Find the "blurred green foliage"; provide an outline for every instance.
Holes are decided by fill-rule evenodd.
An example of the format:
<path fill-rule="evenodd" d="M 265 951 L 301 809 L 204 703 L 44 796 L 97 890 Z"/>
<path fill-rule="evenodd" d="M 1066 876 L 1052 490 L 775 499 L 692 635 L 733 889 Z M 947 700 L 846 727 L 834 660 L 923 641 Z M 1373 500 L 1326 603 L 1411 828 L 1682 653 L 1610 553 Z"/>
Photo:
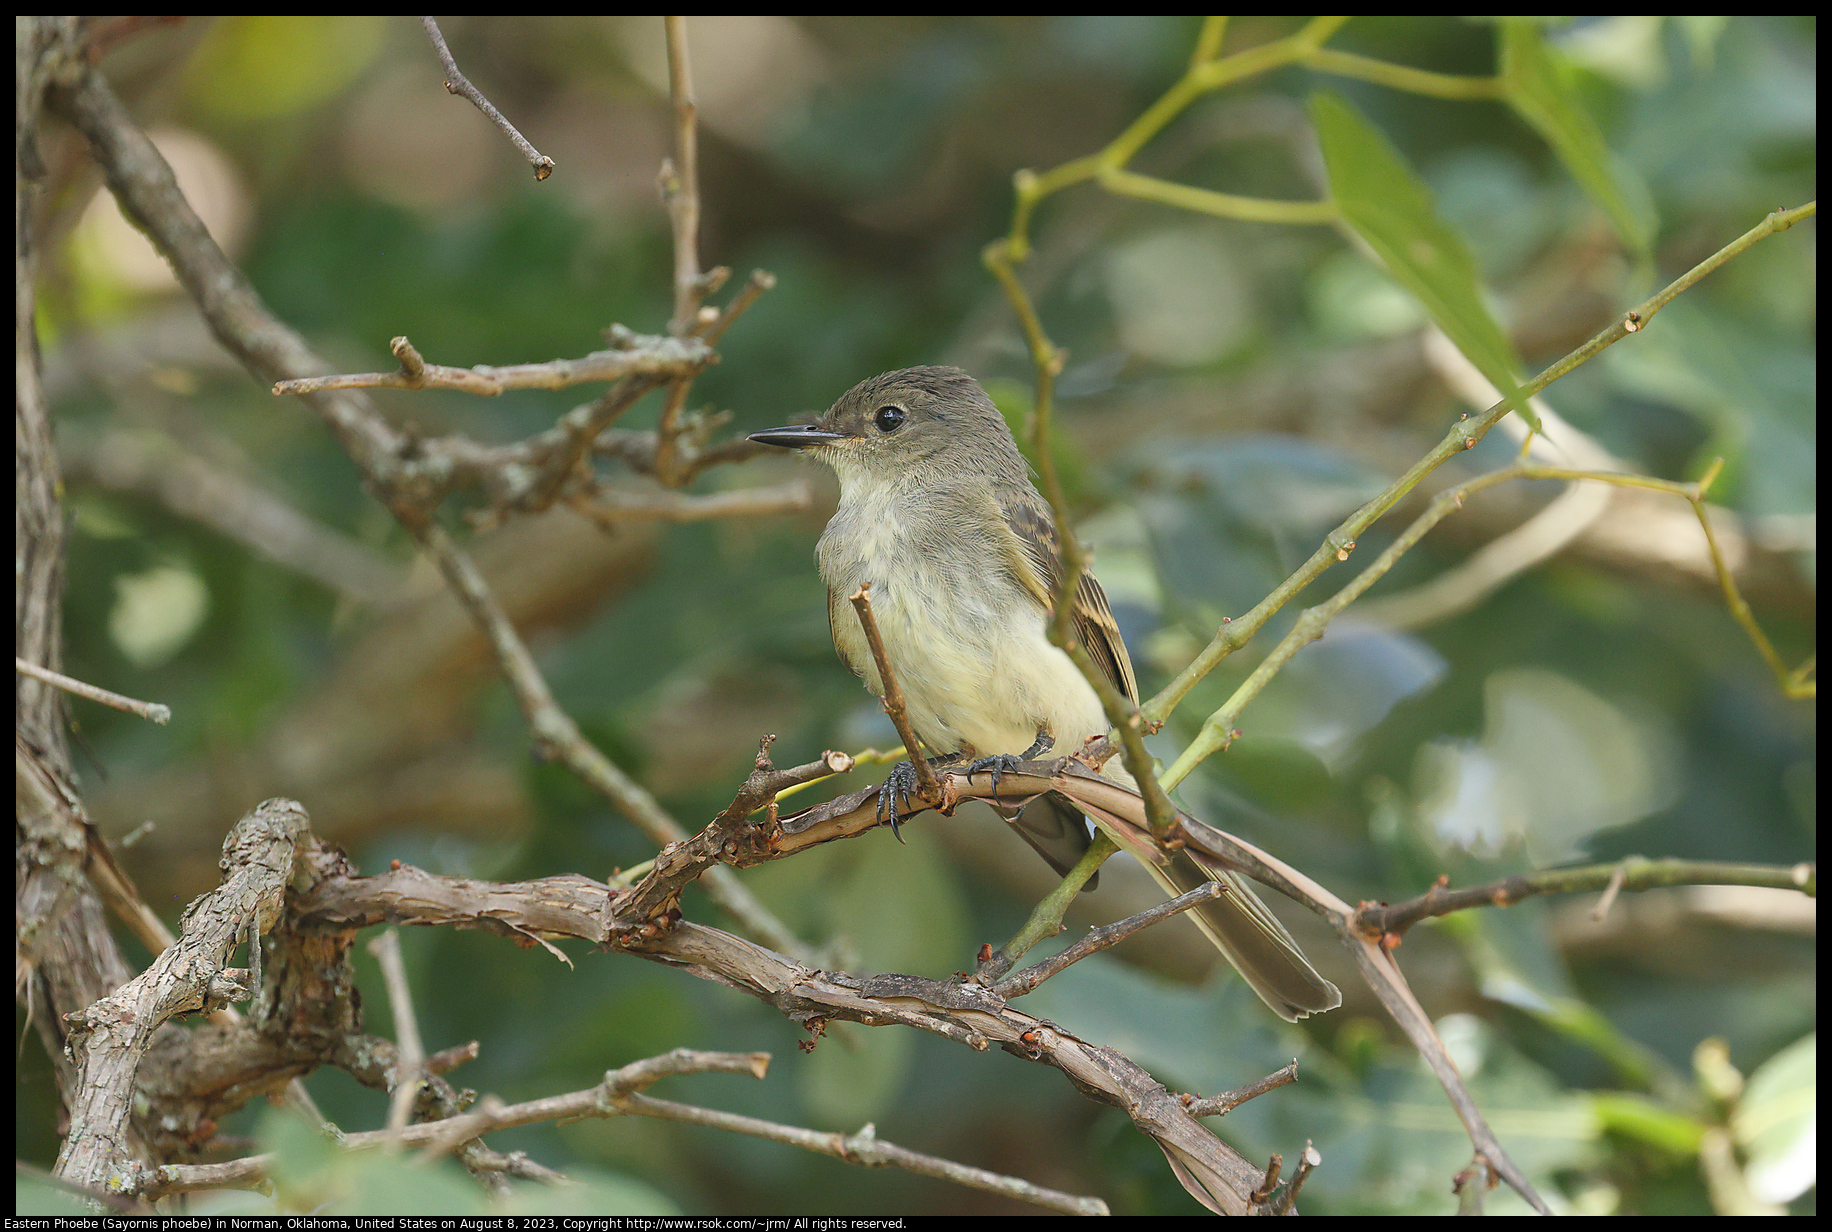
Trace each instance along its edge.
<path fill-rule="evenodd" d="M 1816 759 L 1811 705 L 1784 700 L 1710 584 L 1577 552 L 1516 578 L 1476 609 L 1412 634 L 1335 626 L 1247 712 L 1245 738 L 1183 785 L 1184 805 L 1291 860 L 1350 900 L 1407 898 L 1442 873 L 1470 885 L 1550 860 L 1652 855 L 1776 862 L 1814 858 Z M 387 339 L 405 333 L 432 362 L 507 364 L 583 354 L 612 322 L 659 332 L 669 313 L 670 236 L 652 184 L 670 130 L 647 19 L 457 19 L 445 30 L 461 67 L 560 169 L 543 184 L 465 102 L 444 96 L 420 27 L 406 19 L 233 18 L 154 33 L 106 64 L 144 121 L 201 133 L 240 169 L 251 228 L 238 258 L 271 308 L 346 370 L 388 369 Z M 692 28 L 703 119 L 704 263 L 772 270 L 779 282 L 727 336 L 690 405 L 731 411 L 736 434 L 814 413 L 863 376 L 914 363 L 960 363 L 985 381 L 1014 422 L 1029 412 L 1031 371 L 1013 319 L 977 254 L 1009 225 L 1011 174 L 1097 151 L 1184 71 L 1193 17 L 696 19 Z M 1056 443 L 1147 693 L 1306 556 L 1329 528 L 1428 448 L 1462 409 L 1391 347 L 1417 329 L 1419 308 L 1332 231 L 1205 219 L 1082 185 L 1042 206 L 1024 278 L 1054 340 L 1068 349 Z M 1321 190 L 1308 99 L 1379 133 L 1483 280 L 1481 296 L 1533 370 L 1775 209 L 1809 200 L 1816 176 L 1816 47 L 1810 18 L 1604 19 L 1547 27 L 1544 73 L 1649 200 L 1598 207 L 1595 150 L 1558 150 L 1501 105 L 1442 101 L 1288 67 L 1201 100 L 1140 155 L 1140 171 L 1214 190 L 1313 200 Z M 792 1024 L 751 998 L 635 960 L 571 950 L 572 966 L 475 932 L 404 937 L 428 1048 L 482 1042 L 457 1082 L 513 1101 L 593 1085 L 605 1070 L 674 1046 L 773 1052 L 769 1079 L 670 1079 L 656 1094 L 795 1124 L 854 1131 L 1110 1200 L 1119 1214 L 1195 1211 L 1148 1142 L 1044 1068 L 897 1029 L 834 1028 L 810 1056 Z M 1626 1100 L 1693 1132 L 1724 1117 L 1690 1072 L 1700 1041 L 1720 1036 L 1745 1074 L 1810 1038 L 1816 1021 L 1812 938 L 1690 922 L 1647 943 L 1575 940 L 1567 903 L 1417 929 L 1400 954 L 1503 1141 L 1551 1200 L 1574 1212 L 1702 1212 L 1708 1205 L 1688 1134 L 1637 1133 Z M 766 730 L 779 765 L 896 738 L 831 651 L 811 549 L 821 516 L 670 527 L 637 584 L 537 650 L 557 696 L 593 738 L 694 829 L 728 800 Z M 174 707 L 169 729 L 76 704 L 91 773 L 127 780 L 252 739 L 323 680 L 368 618 L 331 594 L 148 501 L 73 486 L 66 638 L 73 675 Z M 1326 1161 L 1306 1190 L 1307 1213 L 1444 1213 L 1469 1149 L 1436 1086 L 1345 969 L 1324 959 L 1349 1005 L 1300 1029 L 1272 1021 L 1235 981 L 1184 986 L 1101 959 L 1048 982 L 1028 1007 L 1141 1060 L 1172 1088 L 1213 1092 L 1300 1058 L 1300 1083 L 1233 1112 L 1216 1130 L 1255 1160 L 1314 1140 Z M 1758 246 L 1547 395 L 1561 414 L 1632 464 L 1681 480 L 1728 459 L 1713 497 L 1777 543 L 1816 510 L 1816 228 L 1811 222 Z M 978 1213 L 1016 1209 L 946 1185 L 669 1123 L 627 1120 L 514 1130 L 492 1144 L 596 1180 L 633 1212 Z M 746 875 L 780 917 L 850 970 L 946 975 L 1013 930 L 1027 904 L 955 859 L 926 818 L 902 848 L 881 832 Z M 85 369 L 56 388 L 66 428 L 152 427 L 210 447 L 304 512 L 405 564 L 407 548 L 319 423 L 230 367 L 158 355 L 125 378 Z M 548 766 L 525 769 L 531 825 L 482 838 L 441 835 L 439 818 L 363 836 L 354 858 L 500 879 L 608 871 L 651 855 L 626 821 Z M 1355 19 L 1330 46 L 1448 74 L 1497 72 L 1503 31 L 1483 21 Z M 167 567 L 193 574 L 209 600 L 163 662 L 133 661 L 108 629 L 127 581 Z M 498 442 L 538 430 L 591 391 L 481 399 L 428 392 L 380 399 L 399 420 Z M 46 352 L 187 312 L 176 296 L 49 281 Z M 1751 597 L 1789 664 L 1814 649 L 1811 535 Z M 666 773 L 658 716 L 684 711 L 698 727 L 736 713 L 745 723 L 687 772 Z M 504 690 L 488 683 L 475 703 L 480 755 L 519 766 L 528 736 Z M 1153 745 L 1168 758 L 1257 661 L 1252 646 L 1202 684 Z M 55 1150 L 41 1057 L 20 1073 L 20 1153 L 47 1161 Z M 1399 590 L 1456 567 L 1476 534 L 1447 523 L 1382 585 Z M 378 1125 L 384 1101 L 329 1073 L 309 1085 L 342 1126 Z M 704 475 L 699 491 L 764 483 L 799 471 L 768 461 Z M 1295 19 L 1239 19 L 1224 52 L 1290 33 Z M 1509 460 L 1499 433 L 1449 470 L 1459 477 Z M 361 955 L 371 1029 L 389 1031 L 385 999 Z M 201 884 L 147 885 L 170 918 Z M 377 105 L 402 79 L 427 97 L 405 113 Z M 1179 345 L 1141 314 L 1172 302 Z M 1647 790 L 1623 794 L 1624 757 L 1645 772 Z M 1370 560 L 1399 522 L 1389 518 L 1355 555 Z"/>

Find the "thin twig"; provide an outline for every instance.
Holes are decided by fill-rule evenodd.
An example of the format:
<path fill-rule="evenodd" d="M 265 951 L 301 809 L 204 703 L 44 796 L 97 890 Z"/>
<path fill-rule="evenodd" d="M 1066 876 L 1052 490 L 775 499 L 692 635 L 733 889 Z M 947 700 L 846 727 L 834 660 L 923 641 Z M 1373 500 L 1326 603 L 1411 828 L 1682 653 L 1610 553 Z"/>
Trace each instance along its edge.
<path fill-rule="evenodd" d="M 1605 486 L 1572 483 L 1530 518 L 1488 542 L 1460 563 L 1409 589 L 1360 601 L 1360 619 L 1398 629 L 1419 628 L 1471 609 L 1514 577 L 1553 556 L 1596 524 L 1612 507 L 1617 495 Z M 1537 431 L 1522 416 L 1505 416 L 1497 427 L 1522 445 L 1521 458 L 1551 465 L 1573 465 L 1596 471 L 1626 471 L 1631 469 L 1591 437 L 1573 426 L 1537 396 L 1528 402 L 1537 420 Z M 1436 325 L 1424 329 L 1420 345 L 1428 368 L 1462 401 L 1476 412 L 1490 407 L 1503 397 L 1488 378 Z"/>
<path fill-rule="evenodd" d="M 567 501 L 570 508 L 607 526 L 632 521 L 692 522 L 737 517 L 757 517 L 809 509 L 813 499 L 812 485 L 807 480 L 795 480 L 777 486 L 739 489 L 696 496 L 672 491 L 640 493 L 623 489 L 601 488 L 590 496 L 580 496 Z"/>
<path fill-rule="evenodd" d="M 1183 894 L 1123 920 L 1091 928 L 1086 936 L 1057 954 L 1021 970 L 999 981 L 993 988 L 1000 996 L 1009 999 L 1031 992 L 1045 980 L 1083 958 L 1112 946 L 1146 928 L 1222 895 L 1227 889 L 1222 883 L 1211 880 Z"/>
<path fill-rule="evenodd" d="M 638 1115 L 723 1129 L 826 1154 L 853 1164 L 871 1167 L 895 1166 L 919 1175 L 930 1176 L 1072 1214 L 1105 1214 L 1107 1209 L 1100 1200 L 1074 1196 L 935 1156 L 915 1152 L 878 1139 L 870 1124 L 854 1135 L 823 1132 L 712 1109 L 663 1100 L 638 1093 L 640 1089 L 673 1072 L 748 1072 L 760 1079 L 765 1076 L 770 1055 L 697 1053 L 681 1048 L 661 1057 L 648 1059 L 607 1074 L 602 1088 L 604 1111 Z M 689 1070 L 677 1070 L 675 1065 L 697 1057 L 708 1061 Z"/>
<path fill-rule="evenodd" d="M 1250 1195 L 1250 1199 L 1254 1205 L 1263 1204 L 1276 1190 L 1283 1163 L 1281 1154 L 1274 1153 L 1270 1157 L 1262 1182 Z"/>
<path fill-rule="evenodd" d="M 883 685 L 882 704 L 903 742 L 918 781 L 919 793 L 925 801 L 939 801 L 941 789 L 934 771 L 923 754 L 922 747 L 908 721 L 906 704 L 888 659 L 888 655 L 871 609 L 870 596 L 871 583 L 865 581 L 849 598 L 857 613 Z"/>
<path fill-rule="evenodd" d="M 1270 201 L 1206 191 L 1129 172 L 1127 166 L 1140 150 L 1199 98 L 1232 83 L 1294 63 L 1317 67 L 1324 58 L 1332 70 L 1357 77 L 1392 67 L 1383 83 L 1435 95 L 1454 97 L 1492 97 L 1499 87 L 1496 78 L 1455 77 L 1377 64 L 1364 58 L 1327 53 L 1322 46 L 1349 18 L 1330 16 L 1314 18 L 1294 34 L 1223 57 L 1218 56 L 1226 24 L 1216 18 L 1205 21 L 1185 74 L 1118 136 L 1096 153 L 1071 160 L 1041 174 L 1024 169 L 1014 176 L 1015 197 L 1012 226 L 1000 246 L 1015 264 L 1028 259 L 1030 220 L 1037 205 L 1049 195 L 1093 179 L 1112 192 L 1155 200 L 1196 211 L 1245 220 L 1314 223 L 1330 221 L 1338 212 L 1333 203 Z"/>
<path fill-rule="evenodd" d="M 697 114 L 692 85 L 684 16 L 664 17 L 674 126 L 674 157 L 662 170 L 662 189 L 673 231 L 675 309 L 669 333 L 682 338 L 692 332 L 701 294 L 698 248 L 700 209 L 697 169 Z"/>
<path fill-rule="evenodd" d="M 817 1152 L 858 1165 L 870 1167 L 896 1166 L 911 1173 L 936 1178 L 1067 1214 L 1099 1217 L 1110 1213 L 1106 1204 L 1098 1198 L 1077 1196 L 940 1157 L 920 1153 L 879 1139 L 870 1123 L 854 1134 L 815 1131 L 727 1112 L 679 1104 L 636 1094 L 618 1101 L 621 1110 L 647 1116 L 739 1132 Z"/>
<path fill-rule="evenodd" d="M 693 445 L 683 450 L 677 437 L 676 475 L 683 483 L 713 466 L 744 461 L 760 456 L 775 448 L 741 437 L 703 446 Z M 609 429 L 601 433 L 592 443 L 593 456 L 620 459 L 634 472 L 655 475 L 658 444 L 656 433 L 652 430 Z"/>
<path fill-rule="evenodd" d="M 752 271 L 744 286 L 735 294 L 717 318 L 699 331 L 699 337 L 709 345 L 715 344 L 732 323 L 753 304 L 765 292 L 775 287 L 776 279 L 774 275 L 762 269 Z"/>
<path fill-rule="evenodd" d="M 1620 864 L 1613 874 L 1592 910 L 1591 919 L 1600 922 L 1606 918 L 1614 902 L 1619 895 L 1626 879 L 1626 867 Z"/>
<path fill-rule="evenodd" d="M 1816 895 L 1816 864 L 1772 865 L 1629 857 L 1617 862 L 1518 874 L 1476 886 L 1451 890 L 1443 877 L 1422 894 L 1398 904 L 1365 903 L 1355 914 L 1355 927 L 1369 935 L 1402 935 L 1419 921 L 1481 906 L 1511 906 L 1535 896 L 1620 890 L 1635 891 L 1686 885 L 1733 885 L 1795 890 Z"/>
<path fill-rule="evenodd" d="M 1252 1083 L 1204 1098 L 1190 1100 L 1187 1106 L 1192 1116 L 1200 1117 L 1224 1115 L 1232 1109 L 1279 1087 L 1296 1081 L 1298 1062 L 1294 1059 L 1284 1067 Z"/>
<path fill-rule="evenodd" d="M 396 1061 L 386 1126 L 397 1134 L 407 1123 L 422 1080 L 421 1073 L 424 1060 L 424 1050 L 400 949 L 398 931 L 391 927 L 384 930 L 369 943 L 368 949 L 381 968 L 396 1034 Z M 400 1146 L 397 1139 L 390 1144 L 395 1150 Z"/>
<path fill-rule="evenodd" d="M 450 93 L 467 98 L 488 118 L 504 132 L 531 164 L 537 181 L 547 179 L 557 167 L 554 160 L 535 149 L 519 132 L 458 69 L 435 19 L 424 15 L 421 20 L 443 65 L 445 76 L 445 87 Z"/>
<path fill-rule="evenodd" d="M 1704 497 L 1721 464 L 1715 462 L 1697 483 L 1686 484 L 1633 474 L 1550 467 L 1518 462 L 1442 492 L 1376 559 L 1327 600 L 1302 612 L 1293 626 L 1221 706 L 1209 716 L 1190 743 L 1160 778 L 1165 787 L 1176 787 L 1204 758 L 1231 745 L 1240 714 L 1302 647 L 1319 638 L 1337 615 L 1378 581 L 1441 520 L 1462 507 L 1467 498 L 1496 485 L 1518 480 L 1584 480 L 1665 493 L 1687 500 L 1698 509 L 1731 610 L 1755 642 L 1790 697 L 1812 692 L 1812 684 L 1795 682 L 1754 621 L 1715 545 L 1708 518 L 1703 515 Z M 1318 554 L 1331 547 L 1344 560 L 1354 541 L 1338 542 L 1353 526 L 1366 526 L 1360 513 L 1326 539 Z M 1472 443 L 1506 412 L 1506 403 L 1499 403 L 1476 421 Z M 1236 625 L 1255 621 L 1271 601 L 1271 597 Z M 1288 594 L 1291 578 L 1274 591 L 1274 596 Z M 1292 578 L 1315 576 L 1308 564 Z M 1537 380 L 1527 387 L 1537 393 Z"/>
<path fill-rule="evenodd" d="M 999 240 L 984 251 L 984 262 L 1001 284 L 1014 307 L 1029 344 L 1037 375 L 1032 438 L 1034 460 L 1055 525 L 1062 561 L 1062 576 L 1053 601 L 1053 615 L 1048 631 L 1050 639 L 1070 657 L 1101 701 L 1104 715 L 1120 737 L 1123 765 L 1139 784 L 1155 831 L 1163 832 L 1177 812 L 1154 774 L 1154 762 L 1142 743 L 1146 724 L 1135 699 L 1125 697 L 1095 662 L 1074 631 L 1074 614 L 1081 578 L 1087 567 L 1086 554 L 1072 530 L 1067 503 L 1055 466 L 1051 440 L 1054 382 L 1067 356 L 1050 341 L 1014 269 L 1008 242 Z"/>
<path fill-rule="evenodd" d="M 1051 891 L 1036 904 L 1023 926 L 996 951 L 984 956 L 976 966 L 973 977 L 980 983 L 993 983 L 1001 979 L 1013 965 L 1039 943 L 1056 936 L 1064 930 L 1063 919 L 1085 885 L 1095 874 L 1103 862 L 1120 849 L 1105 832 L 1097 830 L 1077 862 Z"/>
<path fill-rule="evenodd" d="M 1729 610 L 1776 676 L 1785 694 L 1792 698 L 1801 699 L 1816 696 L 1816 679 L 1811 678 L 1815 670 L 1811 659 L 1800 668 L 1790 671 L 1758 623 L 1738 587 L 1718 543 L 1704 498 L 1705 492 L 1723 466 L 1722 457 L 1714 461 L 1706 476 L 1699 481 L 1694 494 L 1689 497 L 1706 539 L 1710 555 Z"/>
<path fill-rule="evenodd" d="M 698 318 L 701 299 L 711 288 L 699 269 L 698 241 L 700 210 L 697 169 L 697 111 L 693 94 L 684 15 L 664 17 L 674 126 L 674 154 L 662 166 L 659 183 L 669 217 L 674 247 L 674 312 L 668 329 L 674 337 L 688 337 L 701 323 Z M 675 451 L 680 418 L 692 381 L 683 378 L 672 385 L 658 421 L 655 475 L 667 487 L 677 486 Z M 730 273 L 720 266 L 718 282 Z"/>
<path fill-rule="evenodd" d="M 1305 1182 L 1323 1160 L 1312 1141 L 1307 1141 L 1289 1186 L 1275 1198 L 1271 1214 L 1283 1216 L 1290 1213 Z"/>
<path fill-rule="evenodd" d="M 1311 557 L 1248 613 L 1224 625 L 1210 642 L 1173 681 L 1140 708 L 1149 721 L 1162 721 L 1222 659 L 1246 644 L 1271 617 L 1333 565 L 1347 559 L 1359 536 L 1443 463 L 1475 446 L 1511 409 L 1511 400 L 1500 400 L 1480 414 L 1454 423 L 1441 442 L 1378 495 L 1327 535 Z M 1654 315 L 1680 293 L 1756 243 L 1816 214 L 1816 201 L 1793 209 L 1774 211 L 1762 221 L 1529 381 L 1518 394 L 1523 401 L 1622 339 L 1643 330 Z M 1174 787 L 1193 765 L 1190 746 L 1162 781 Z M 1201 756 L 1225 746 L 1225 740 L 1217 740 Z M 1609 481 L 1629 484 L 1635 477 L 1621 475 Z M 1563 477 L 1547 470 L 1530 477 Z M 1232 725 L 1216 725 L 1223 736 Z M 1719 577 L 1729 576 L 1720 561 Z M 1658 486 L 1654 480 L 1640 486 Z"/>
<path fill-rule="evenodd" d="M 1203 867 L 1239 871 L 1295 899 L 1327 920 L 1341 936 L 1366 981 L 1433 1070 L 1472 1142 L 1537 1210 L 1546 1208 L 1523 1173 L 1508 1157 L 1458 1073 L 1442 1040 L 1380 939 L 1358 926 L 1354 909 L 1324 886 L 1252 845 L 1179 812 L 1170 838 Z M 1002 776 L 1000 785 L 981 787 L 964 774 L 948 774 L 945 789 L 951 800 L 971 795 L 1032 795 L 1054 789 L 1101 823 L 1101 830 L 1150 860 L 1165 842 L 1151 833 L 1144 803 L 1136 791 L 1094 773 L 1074 759 L 1062 759 L 1039 774 L 1023 771 Z M 826 841 L 838 835 L 823 828 L 855 830 L 874 824 L 870 792 L 844 797 L 795 817 L 781 820 L 785 839 L 772 846 L 772 855 L 784 854 L 790 847 Z"/>
<path fill-rule="evenodd" d="M 780 791 L 849 771 L 854 763 L 845 753 L 829 752 L 816 762 L 779 771 L 770 761 L 767 751 L 776 738 L 768 734 L 761 739 L 751 772 L 730 803 L 701 831 L 682 843 L 669 844 L 646 865 L 630 869 L 615 879 L 618 886 L 630 887 L 627 895 L 617 895 L 614 911 L 620 921 L 666 922 L 677 910 L 684 888 L 721 863 L 738 861 L 741 853 L 767 853 L 780 835 L 774 801 Z"/>
<path fill-rule="evenodd" d="M 631 375 L 681 376 L 698 372 L 717 358 L 709 347 L 693 339 L 647 338 L 631 335 L 637 346 L 592 352 L 580 358 L 504 366 L 480 365 L 463 368 L 425 363 L 404 336 L 392 339 L 391 348 L 404 364 L 397 372 L 340 374 L 276 381 L 271 390 L 277 396 L 292 396 L 331 390 L 363 388 L 446 389 L 492 398 L 513 389 L 559 390 L 583 383 L 615 381 Z"/>
<path fill-rule="evenodd" d="M 825 1132 L 642 1095 L 640 1090 L 672 1074 L 731 1073 L 765 1079 L 771 1057 L 768 1053 L 726 1053 L 677 1049 L 609 1071 L 597 1087 L 511 1105 L 487 1096 L 472 1110 L 445 1120 L 346 1135 L 341 1145 L 354 1150 L 381 1144 L 423 1146 L 428 1153 L 447 1153 L 492 1131 L 525 1125 L 585 1118 L 635 1115 L 722 1129 L 825 1154 L 862 1167 L 895 1167 L 1068 1214 L 1103 1215 L 1109 1212 L 1102 1200 L 1065 1193 L 1012 1177 L 914 1151 L 878 1139 L 872 1125 L 852 1134 Z M 264 1178 L 275 1157 L 264 1155 L 217 1165 L 180 1165 L 159 1169 L 159 1192 L 175 1192 L 233 1185 L 250 1186 Z"/>
<path fill-rule="evenodd" d="M 16 672 L 36 679 L 72 694 L 145 718 L 162 725 L 168 723 L 171 717 L 171 710 L 164 704 L 139 701 L 78 680 L 58 672 L 42 667 L 16 656 Z"/>

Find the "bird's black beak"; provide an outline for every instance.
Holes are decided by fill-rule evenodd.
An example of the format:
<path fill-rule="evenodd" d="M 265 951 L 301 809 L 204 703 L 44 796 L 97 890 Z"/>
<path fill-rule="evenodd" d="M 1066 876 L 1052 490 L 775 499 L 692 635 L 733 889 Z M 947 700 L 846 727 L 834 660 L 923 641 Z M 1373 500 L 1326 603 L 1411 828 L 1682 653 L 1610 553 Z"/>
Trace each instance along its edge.
<path fill-rule="evenodd" d="M 828 445 L 845 438 L 846 434 L 818 428 L 811 425 L 778 427 L 750 434 L 748 439 L 757 442 L 786 448 L 799 449 Z"/>

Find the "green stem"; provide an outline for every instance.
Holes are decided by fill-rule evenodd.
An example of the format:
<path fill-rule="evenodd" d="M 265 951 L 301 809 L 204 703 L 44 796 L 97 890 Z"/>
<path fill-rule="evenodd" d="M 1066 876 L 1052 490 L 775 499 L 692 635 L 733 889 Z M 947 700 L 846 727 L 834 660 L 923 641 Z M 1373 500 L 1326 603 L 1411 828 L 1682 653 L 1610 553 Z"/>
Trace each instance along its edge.
<path fill-rule="evenodd" d="M 1062 932 L 1062 919 L 1085 883 L 1091 878 L 1105 860 L 1120 849 L 1104 833 L 1097 831 L 1088 849 L 1055 890 L 1040 901 L 1021 930 L 998 951 L 999 975 L 1004 973 L 1038 943 Z"/>

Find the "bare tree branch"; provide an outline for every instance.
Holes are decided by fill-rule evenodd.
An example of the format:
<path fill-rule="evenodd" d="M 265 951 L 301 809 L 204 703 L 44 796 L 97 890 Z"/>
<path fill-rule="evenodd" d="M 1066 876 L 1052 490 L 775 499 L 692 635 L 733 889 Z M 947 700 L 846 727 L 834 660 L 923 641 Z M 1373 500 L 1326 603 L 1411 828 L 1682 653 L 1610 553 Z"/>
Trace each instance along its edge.
<path fill-rule="evenodd" d="M 162 704 L 139 701 L 36 665 L 16 656 L 16 670 L 18 674 L 47 683 L 68 693 L 144 718 L 161 725 L 169 722 L 171 715 L 170 708 Z"/>
<path fill-rule="evenodd" d="M 544 180 L 557 168 L 554 160 L 535 149 L 520 133 L 458 69 L 434 17 L 424 15 L 421 20 L 443 65 L 447 92 L 467 98 L 508 137 L 530 163 L 537 181 Z"/>
<path fill-rule="evenodd" d="M 491 397 L 516 389 L 557 390 L 588 382 L 615 381 L 631 375 L 680 376 L 699 372 L 716 358 L 710 347 L 696 339 L 649 338 L 626 332 L 618 340 L 626 345 L 590 353 L 577 359 L 504 366 L 480 365 L 464 368 L 427 364 L 404 336 L 391 340 L 391 351 L 403 362 L 402 370 L 392 373 L 361 373 L 293 379 L 274 383 L 273 393 L 282 397 L 333 390 L 361 388 L 446 389 Z"/>
<path fill-rule="evenodd" d="M 275 800 L 252 811 L 230 833 L 222 847 L 228 876 L 220 888 L 190 905 L 181 923 L 179 941 L 163 952 L 146 971 L 105 998 L 66 1018 L 79 1064 L 69 1131 L 60 1152 L 56 1173 L 79 1185 L 105 1189 L 124 1155 L 123 1140 L 135 1098 L 135 1074 L 156 1030 L 172 1018 L 250 996 L 246 971 L 227 970 L 227 958 L 245 937 L 253 944 L 279 920 L 296 853 L 310 834 L 305 812 L 294 802 Z"/>

